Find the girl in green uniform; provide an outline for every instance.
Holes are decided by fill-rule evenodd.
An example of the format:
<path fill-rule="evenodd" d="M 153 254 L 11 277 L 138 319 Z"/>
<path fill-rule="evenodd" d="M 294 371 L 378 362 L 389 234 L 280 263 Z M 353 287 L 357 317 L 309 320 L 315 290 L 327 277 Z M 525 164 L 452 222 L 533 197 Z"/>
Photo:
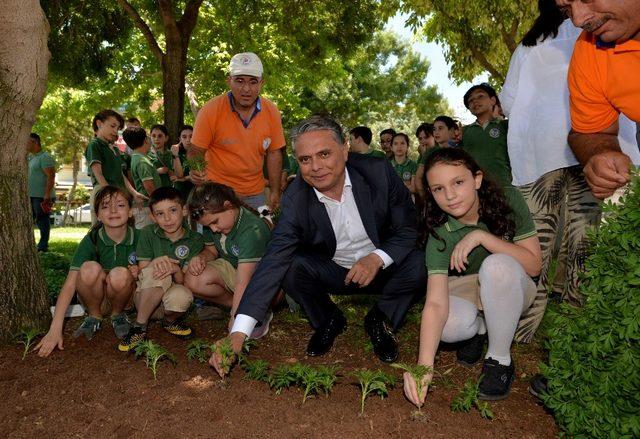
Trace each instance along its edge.
<path fill-rule="evenodd" d="M 213 249 L 213 254 L 208 251 L 192 258 L 190 265 L 202 265 L 207 267 L 202 271 L 194 269 L 199 274 L 195 276 L 189 270 L 185 279 L 185 284 L 196 296 L 231 309 L 228 328 L 231 329 L 237 308 L 257 264 L 265 253 L 267 244 L 270 238 L 270 226 L 251 208 L 241 201 L 230 187 L 222 184 L 208 182 L 193 190 L 189 202 L 190 216 L 204 226 L 205 245 L 208 250 Z M 266 334 L 272 315 L 271 312 L 261 326 L 257 327 L 251 337 L 256 339 Z"/>
<path fill-rule="evenodd" d="M 112 186 L 106 186 L 97 193 L 94 204 L 94 210 L 99 221 L 81 241 L 72 259 L 69 272 L 58 297 L 52 322 L 48 332 L 36 347 L 41 357 L 46 357 L 57 347 L 63 350 L 63 325 L 66 311 L 76 291 L 80 302 L 84 304 L 88 314 L 79 328 L 75 331 L 74 336 L 85 335 L 89 340 L 101 326 L 103 315 L 110 313 L 112 326 L 117 337 L 122 339 L 129 329 L 129 322 L 124 311 L 135 291 L 138 270 L 135 250 L 138 238 L 138 231 L 129 224 L 132 213 L 132 197 L 124 189 Z"/>
<path fill-rule="evenodd" d="M 422 314 L 418 363 L 433 368 L 435 355 L 440 341 L 460 343 L 456 358 L 464 365 L 470 365 L 480 360 L 488 334 L 488 348 L 484 359 L 479 387 L 481 399 L 492 400 L 506 398 L 514 377 L 514 364 L 510 355 L 510 348 L 520 315 L 529 307 L 535 298 L 536 286 L 532 277 L 539 276 L 541 265 L 541 252 L 534 224 L 524 199 L 516 190 L 505 192 L 487 179 L 471 156 L 460 148 L 443 148 L 428 155 L 425 165 L 425 187 L 427 191 L 424 223 L 421 231 L 426 240 L 426 261 L 428 276 L 426 300 Z M 418 395 L 416 381 L 408 374 L 404 375 L 404 388 L 407 398 L 416 405 L 423 405 L 432 373 L 424 378 L 422 390 Z"/>
<path fill-rule="evenodd" d="M 174 168 L 174 159 L 175 159 L 179 162 L 178 157 L 174 158 L 170 149 L 166 147 L 169 140 L 169 134 L 165 125 L 159 124 L 151 126 L 150 135 L 154 147 L 148 155 L 156 167 L 162 183 L 162 187 L 171 187 L 172 183 L 171 178 L 175 176 L 182 178 L 182 175 L 175 175 Z"/>

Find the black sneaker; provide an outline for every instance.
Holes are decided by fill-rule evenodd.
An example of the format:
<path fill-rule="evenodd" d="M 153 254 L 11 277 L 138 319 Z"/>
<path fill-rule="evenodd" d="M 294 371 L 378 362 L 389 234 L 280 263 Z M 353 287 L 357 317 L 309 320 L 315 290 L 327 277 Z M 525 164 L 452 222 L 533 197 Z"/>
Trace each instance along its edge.
<path fill-rule="evenodd" d="M 472 338 L 462 342 L 456 352 L 457 361 L 464 366 L 471 367 L 481 359 L 484 351 L 485 343 L 487 339 L 487 333 L 483 334 L 477 334 Z"/>
<path fill-rule="evenodd" d="M 515 372 L 514 361 L 512 360 L 511 365 L 507 366 L 502 365 L 492 358 L 488 358 L 483 361 L 482 374 L 482 378 L 478 388 L 480 392 L 479 397 L 480 400 L 500 400 L 506 398 L 509 394 L 511 385 L 514 379 Z"/>
<path fill-rule="evenodd" d="M 168 332 L 177 337 L 182 338 L 189 338 L 192 334 L 192 329 L 187 325 L 183 323 L 178 320 L 172 322 L 162 319 L 162 327 Z"/>
<path fill-rule="evenodd" d="M 530 393 L 539 399 L 541 399 L 541 395 L 546 394 L 548 390 L 548 383 L 547 378 L 540 374 L 536 374 L 529 382 L 529 387 L 528 389 Z"/>
<path fill-rule="evenodd" d="M 145 341 L 147 337 L 147 333 L 142 327 L 138 326 L 132 325 L 129 331 L 118 345 L 118 350 L 122 352 L 128 352 L 134 349 L 136 344 L 140 342 Z"/>

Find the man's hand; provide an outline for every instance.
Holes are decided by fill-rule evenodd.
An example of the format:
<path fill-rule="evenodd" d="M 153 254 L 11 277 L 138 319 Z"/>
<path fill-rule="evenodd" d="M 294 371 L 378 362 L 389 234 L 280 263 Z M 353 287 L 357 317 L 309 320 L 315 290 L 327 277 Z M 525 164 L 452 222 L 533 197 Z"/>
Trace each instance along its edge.
<path fill-rule="evenodd" d="M 631 164 L 631 160 L 626 154 L 616 151 L 606 151 L 594 155 L 588 160 L 584 168 L 585 179 L 589 185 L 594 196 L 599 199 L 604 199 L 614 194 L 615 190 L 626 184 L 629 180 L 629 171 Z"/>
<path fill-rule="evenodd" d="M 384 265 L 383 261 L 376 253 L 372 253 L 357 261 L 352 267 L 345 277 L 345 285 L 352 283 L 358 284 L 361 287 L 365 287 L 369 285 L 376 276 L 378 272 Z"/>
<path fill-rule="evenodd" d="M 162 256 L 155 259 L 151 262 L 153 269 L 153 279 L 163 279 L 181 270 L 177 260 L 172 259 L 167 256 Z"/>
<path fill-rule="evenodd" d="M 191 181 L 194 185 L 199 186 L 203 184 L 207 181 L 206 173 L 205 171 L 201 171 L 191 170 L 189 174 L 191 178 Z"/>
<path fill-rule="evenodd" d="M 474 230 L 463 237 L 453 248 L 450 260 L 450 268 L 455 270 L 460 273 L 466 270 L 466 266 L 468 265 L 468 256 L 471 252 L 474 249 L 481 244 L 482 235 L 487 232 L 480 230 Z"/>
<path fill-rule="evenodd" d="M 194 276 L 198 276 L 204 271 L 206 267 L 206 263 L 204 258 L 199 255 L 195 255 L 197 256 L 192 257 L 187 267 L 189 274 Z"/>
<path fill-rule="evenodd" d="M 279 207 L 280 203 L 281 193 L 280 191 L 275 191 L 271 190 L 269 196 L 269 200 L 268 198 L 267 204 L 271 213 L 272 213 L 276 210 L 275 209 Z"/>
<path fill-rule="evenodd" d="M 217 346 L 221 345 L 227 338 L 230 342 L 231 346 L 236 358 L 233 359 L 234 363 L 237 358 L 237 355 L 241 352 L 242 348 L 246 335 L 240 332 L 235 332 L 223 339 L 219 340 L 214 344 Z M 222 366 L 223 360 L 222 356 L 220 353 L 220 349 L 216 349 L 210 358 L 209 363 L 216 371 L 222 379 L 229 374 L 230 370 Z"/>

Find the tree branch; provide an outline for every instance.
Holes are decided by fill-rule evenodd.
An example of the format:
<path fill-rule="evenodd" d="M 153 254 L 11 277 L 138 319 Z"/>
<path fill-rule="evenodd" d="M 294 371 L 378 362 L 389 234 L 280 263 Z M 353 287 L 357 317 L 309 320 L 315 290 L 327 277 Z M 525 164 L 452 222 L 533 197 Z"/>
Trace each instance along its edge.
<path fill-rule="evenodd" d="M 182 18 L 178 22 L 178 26 L 183 30 L 183 35 L 190 36 L 191 33 L 196 25 L 199 12 L 199 9 L 203 2 L 203 0 L 190 0 L 187 4 L 184 12 Z"/>
<path fill-rule="evenodd" d="M 164 55 L 153 34 L 150 28 L 144 21 L 136 9 L 126 0 L 117 0 L 118 2 L 127 13 L 146 39 L 149 46 L 152 52 L 157 59 L 159 63 L 162 63 Z"/>
<path fill-rule="evenodd" d="M 165 37 L 169 38 L 171 34 L 172 35 L 180 34 L 180 30 L 175 19 L 173 11 L 173 0 L 158 0 L 159 11 L 162 19 L 163 24 L 165 28 Z"/>
<path fill-rule="evenodd" d="M 499 83 L 504 83 L 505 78 L 503 74 L 499 71 L 488 61 L 483 52 L 476 47 L 470 45 L 469 49 L 471 50 L 473 56 L 480 64 L 484 69 L 488 71 L 495 80 Z"/>

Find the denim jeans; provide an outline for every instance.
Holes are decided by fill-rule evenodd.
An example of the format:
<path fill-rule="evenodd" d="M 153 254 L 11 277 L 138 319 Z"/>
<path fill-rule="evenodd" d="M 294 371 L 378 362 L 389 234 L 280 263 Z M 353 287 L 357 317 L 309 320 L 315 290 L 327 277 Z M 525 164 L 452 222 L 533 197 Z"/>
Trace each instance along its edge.
<path fill-rule="evenodd" d="M 40 240 L 36 247 L 40 251 L 47 251 L 50 234 L 50 214 L 44 213 L 41 207 L 41 204 L 45 199 L 38 197 L 30 197 L 33 218 L 40 232 Z"/>

